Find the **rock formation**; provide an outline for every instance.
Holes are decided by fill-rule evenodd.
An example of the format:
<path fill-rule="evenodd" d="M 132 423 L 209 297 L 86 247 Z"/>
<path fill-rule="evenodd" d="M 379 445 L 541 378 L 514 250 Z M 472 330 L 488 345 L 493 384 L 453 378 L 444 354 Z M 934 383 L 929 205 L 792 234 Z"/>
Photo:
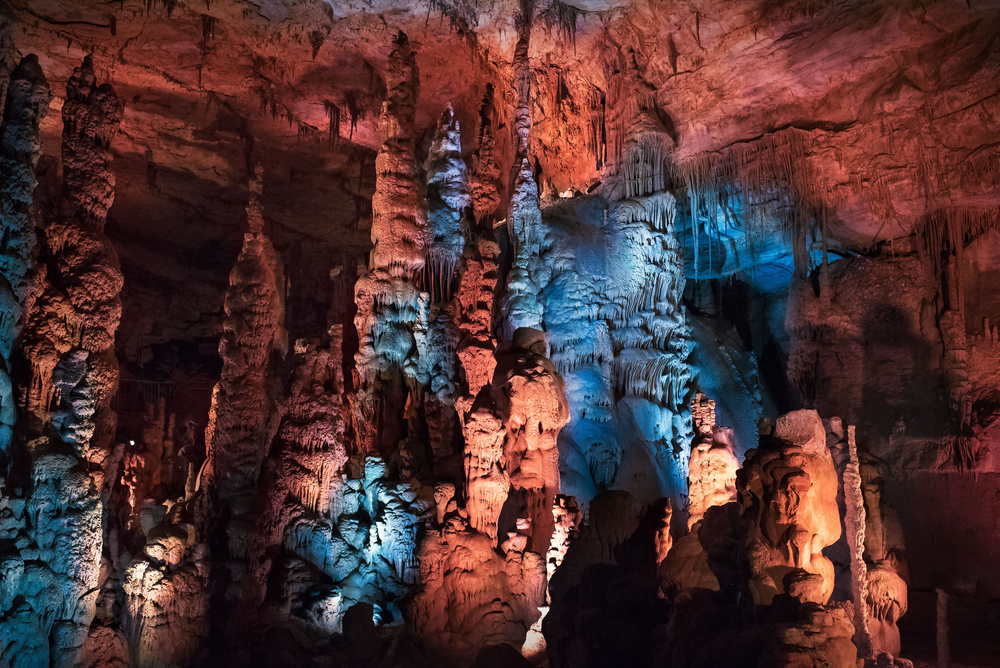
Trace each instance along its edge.
<path fill-rule="evenodd" d="M 458 510 L 445 515 L 443 524 L 431 531 L 422 544 L 419 555 L 421 588 L 411 607 L 414 630 L 431 652 L 459 665 L 470 665 L 485 645 L 505 643 L 520 649 L 530 626 L 540 617 L 539 607 L 544 604 L 546 570 L 543 556 L 526 550 L 527 537 L 513 532 L 502 547 L 503 555 L 496 554 L 494 541 L 489 535 L 470 527 L 464 511 Z"/>
<path fill-rule="evenodd" d="M 360 339 L 355 366 L 357 395 L 352 408 L 358 450 L 363 453 L 385 453 L 396 446 L 400 433 L 399 417 L 405 400 L 404 378 L 414 376 L 411 350 L 415 344 L 413 330 L 421 310 L 419 293 L 413 282 L 416 273 L 424 269 L 427 240 L 426 212 L 420 197 L 415 150 L 414 114 L 419 85 L 415 55 L 405 34 L 400 33 L 395 39 L 386 74 L 387 97 L 379 123 L 382 146 L 376 160 L 376 193 L 372 201 L 372 245 L 369 272 L 358 279 L 355 289 L 355 301 L 359 307 L 354 321 Z"/>
<path fill-rule="evenodd" d="M 2 204 L 4 227 L 8 240 L 4 247 L 2 263 L 3 284 L 0 288 L 4 305 L 2 341 L 3 368 L 0 377 L 0 439 L 6 468 L 10 466 L 10 450 L 16 413 L 14 393 L 11 377 L 13 349 L 23 330 L 27 312 L 36 295 L 33 290 L 31 273 L 35 262 L 35 237 L 36 213 L 34 205 L 34 192 L 37 182 L 35 170 L 42 151 L 39 125 L 46 115 L 52 94 L 35 55 L 28 55 L 10 74 L 9 84 L 5 81 L 5 101 L 2 127 L 2 161 L 0 167 L 3 181 Z"/>
<path fill-rule="evenodd" d="M 841 536 L 839 511 L 836 502 L 838 481 L 831 454 L 826 445 L 826 431 L 819 416 L 813 411 L 799 411 L 780 417 L 769 439 L 759 449 L 749 453 L 737 479 L 739 498 L 744 514 L 752 523 L 743 545 L 750 571 L 750 591 L 756 603 L 769 604 L 776 594 L 786 593 L 802 600 L 822 604 L 827 603 L 833 590 L 833 565 L 821 552 Z"/>
<path fill-rule="evenodd" d="M 261 559 L 265 538 L 259 524 L 264 512 L 264 500 L 257 495 L 257 483 L 280 420 L 283 399 L 272 375 L 272 356 L 283 356 L 287 351 L 287 335 L 284 329 L 284 281 L 281 261 L 266 235 L 260 198 L 263 168 L 259 164 L 250 183 L 251 200 L 247 207 L 248 231 L 244 233 L 243 247 L 232 271 L 225 302 L 226 319 L 219 350 L 223 363 L 221 379 L 214 389 L 205 440 L 207 459 L 200 478 L 208 508 L 198 530 L 223 552 L 212 557 L 225 565 L 229 580 L 222 585 L 230 611 L 229 632 L 231 639 L 247 632 L 248 619 L 263 601 L 267 570 Z"/>
<path fill-rule="evenodd" d="M 709 507 L 724 505 L 736 497 L 736 474 L 739 464 L 733 451 L 732 430 L 715 424 L 715 402 L 698 393 L 692 403 L 692 418 L 697 436 L 691 445 L 688 482 L 689 505 L 688 510 L 688 530 L 700 521 Z"/>
<path fill-rule="evenodd" d="M 17 129 L 18 138 L 5 134 L 5 169 L 13 169 L 10 197 L 4 201 L 12 273 L 4 276 L 19 298 L 9 311 L 10 345 L 21 343 L 18 451 L 13 463 L 20 499 L 10 515 L 13 552 L 8 556 L 12 577 L 6 586 L 11 634 L 4 651 L 19 662 L 74 665 L 84 651 L 103 581 L 104 511 L 120 454 L 113 446 L 116 418 L 110 402 L 117 388 L 118 362 L 114 352 L 114 339 L 121 312 L 119 293 L 122 283 L 116 252 L 103 232 L 115 182 L 110 149 L 123 115 L 123 105 L 110 85 L 97 85 L 90 56 L 70 76 L 62 112 L 63 191 L 46 212 L 37 274 L 31 279 L 35 231 L 31 212 L 32 172 L 37 155 L 37 126 L 51 97 L 36 58 L 28 56 L 11 76 L 4 121 L 6 132 Z M 13 338 L 24 326 L 20 342 Z"/>
<path fill-rule="evenodd" d="M 237 2 L 0 0 L 0 572 L 0 667 L 179 668 L 278 666 L 518 666 L 585 667 L 822 666 L 996 665 L 1000 494 L 1000 178 L 1000 9 L 993 3 L 609 0 Z"/>

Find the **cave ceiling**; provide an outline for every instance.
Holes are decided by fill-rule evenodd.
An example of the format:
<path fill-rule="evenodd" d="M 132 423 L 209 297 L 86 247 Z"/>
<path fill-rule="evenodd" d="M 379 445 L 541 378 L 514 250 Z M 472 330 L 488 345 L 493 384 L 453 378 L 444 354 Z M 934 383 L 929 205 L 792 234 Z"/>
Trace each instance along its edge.
<path fill-rule="evenodd" d="M 110 82 L 127 105 L 116 149 L 117 192 L 108 231 L 119 248 L 134 303 L 157 315 L 143 337 L 167 339 L 214 335 L 228 267 L 238 251 L 249 162 L 265 164 L 263 206 L 276 247 L 305 261 L 320 256 L 356 263 L 369 248 L 371 205 L 387 45 L 399 29 L 410 35 L 421 75 L 417 123 L 425 156 L 436 117 L 451 103 L 460 122 L 465 153 L 474 150 L 479 106 L 488 84 L 509 98 L 517 3 L 485 0 L 414 2 L 288 0 L 14 0 L 15 46 L 20 55 L 36 52 L 56 95 L 52 110 L 58 111 L 66 81 L 85 54 L 92 52 L 99 77 Z M 778 163 L 795 172 L 800 197 L 822 213 L 829 243 L 860 251 L 911 234 L 939 217 L 993 215 L 1000 201 L 996 183 L 997 124 L 1000 113 L 999 5 L 985 2 L 596 1 L 571 4 L 539 2 L 530 53 L 533 85 L 532 147 L 543 195 L 592 192 L 602 177 L 589 137 L 616 72 L 628 71 L 634 89 L 651 96 L 673 143 L 668 147 L 678 183 L 695 189 L 737 170 L 745 181 Z M 43 126 L 43 183 L 56 181 L 58 167 L 59 113 L 50 113 Z"/>

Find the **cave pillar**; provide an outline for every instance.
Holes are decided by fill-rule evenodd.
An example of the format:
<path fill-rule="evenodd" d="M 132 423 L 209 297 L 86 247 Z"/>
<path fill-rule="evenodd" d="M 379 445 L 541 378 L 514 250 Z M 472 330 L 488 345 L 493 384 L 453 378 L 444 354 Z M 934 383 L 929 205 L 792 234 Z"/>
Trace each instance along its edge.
<path fill-rule="evenodd" d="M 356 391 L 352 408 L 357 454 L 387 454 L 396 448 L 402 435 L 403 411 L 408 401 L 413 407 L 421 404 L 419 385 L 415 382 L 417 361 L 409 354 L 416 343 L 413 332 L 419 313 L 419 291 L 414 282 L 426 263 L 427 229 L 426 213 L 417 175 L 414 120 L 416 100 L 419 93 L 419 74 L 414 54 L 406 35 L 400 32 L 394 39 L 386 71 L 387 96 L 379 122 L 379 132 L 383 142 L 376 158 L 376 184 L 373 198 L 372 249 L 368 272 L 359 278 L 355 287 L 355 301 L 358 307 L 355 323 L 359 338 L 354 384 Z"/>
<path fill-rule="evenodd" d="M 263 169 L 258 165 L 250 183 L 250 201 L 247 207 L 248 230 L 244 235 L 242 249 L 230 274 L 230 285 L 225 296 L 225 317 L 219 350 L 223 363 L 221 378 L 214 388 L 206 433 L 206 464 L 201 478 L 208 505 L 201 519 L 201 534 L 213 544 L 223 546 L 226 554 L 214 555 L 227 566 L 229 580 L 225 589 L 228 640 L 238 637 L 263 599 L 268 564 L 260 558 L 266 538 L 260 521 L 266 511 L 266 501 L 258 493 L 258 481 L 267 455 L 278 428 L 283 405 L 280 386 L 272 374 L 273 357 L 287 354 L 287 334 L 284 329 L 284 278 L 281 260 L 263 230 L 263 213 L 260 201 Z"/>

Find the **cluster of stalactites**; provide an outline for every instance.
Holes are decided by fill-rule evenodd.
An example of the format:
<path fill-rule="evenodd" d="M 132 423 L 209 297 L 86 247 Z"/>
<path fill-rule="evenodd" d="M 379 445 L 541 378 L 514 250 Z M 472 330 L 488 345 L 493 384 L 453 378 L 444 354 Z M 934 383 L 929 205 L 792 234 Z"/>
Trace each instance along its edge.
<path fill-rule="evenodd" d="M 675 143 L 653 109 L 636 110 L 626 131 L 622 146 L 619 147 L 618 159 L 608 167 L 609 176 L 608 184 L 605 188 L 610 201 L 618 201 L 625 198 L 645 196 L 666 189 L 670 177 L 668 161 Z"/>
<path fill-rule="evenodd" d="M 608 323 L 614 355 L 612 370 L 616 388 L 623 394 L 645 398 L 681 412 L 687 396 L 690 373 L 686 362 L 689 351 L 689 333 L 681 300 L 684 287 L 683 255 L 674 228 L 675 200 L 668 192 L 658 192 L 646 196 L 627 199 L 618 203 L 609 215 L 610 261 L 609 281 L 605 290 L 606 302 L 599 308 L 599 316 Z"/>
<path fill-rule="evenodd" d="M 621 164 L 633 158 L 626 153 L 630 143 L 634 145 L 637 139 L 636 130 L 642 127 L 641 121 L 637 126 L 636 120 L 639 116 L 656 108 L 656 95 L 655 88 L 643 80 L 633 51 L 627 48 L 618 52 L 614 59 L 606 64 L 604 76 L 607 92 L 603 94 L 596 92 L 591 94 L 589 104 L 592 110 L 589 134 L 592 138 L 591 143 L 596 157 L 604 156 L 606 164 L 605 174 L 613 177 L 619 174 Z M 657 129 L 662 129 L 666 136 L 665 128 L 660 124 Z"/>
<path fill-rule="evenodd" d="M 711 253 L 733 226 L 745 234 L 746 254 L 751 264 L 759 253 L 752 247 L 766 237 L 765 233 L 785 232 L 791 240 L 796 275 L 805 276 L 811 267 L 806 235 L 814 224 L 823 220 L 822 194 L 817 189 L 819 181 L 807 158 L 807 132 L 790 128 L 766 134 L 754 142 L 737 143 L 718 152 L 672 166 L 678 181 L 686 184 L 691 219 L 684 224 L 684 233 L 688 234 L 688 223 L 693 240 L 695 278 L 709 278 L 718 276 L 709 261 L 709 273 L 702 276 L 703 253 Z M 742 209 L 743 215 L 738 217 L 730 213 L 735 208 Z"/>

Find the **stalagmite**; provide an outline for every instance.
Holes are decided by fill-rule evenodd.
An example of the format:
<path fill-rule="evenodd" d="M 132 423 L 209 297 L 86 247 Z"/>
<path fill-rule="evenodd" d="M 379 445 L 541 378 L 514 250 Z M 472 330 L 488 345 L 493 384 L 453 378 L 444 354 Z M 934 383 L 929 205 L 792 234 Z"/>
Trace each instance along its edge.
<path fill-rule="evenodd" d="M 688 526 L 689 531 L 700 521 L 709 507 L 724 505 L 736 498 L 736 476 L 739 465 L 732 446 L 732 429 L 715 425 L 715 402 L 698 393 L 692 401 L 692 416 L 697 436 L 692 443 L 689 464 L 688 486 L 689 492 Z"/>
<path fill-rule="evenodd" d="M 951 664 L 951 659 L 949 637 L 950 628 L 948 620 L 948 603 L 949 597 L 947 592 L 940 588 L 936 588 L 936 634 L 937 660 L 938 668 L 950 668 Z"/>
<path fill-rule="evenodd" d="M 751 524 L 744 538 L 744 549 L 750 572 L 749 588 L 755 602 L 769 605 L 776 594 L 787 593 L 802 600 L 826 605 L 833 591 L 834 570 L 832 563 L 821 551 L 841 537 L 840 518 L 836 500 L 838 482 L 831 455 L 826 445 L 826 431 L 816 411 L 801 410 L 780 417 L 773 433 L 757 450 L 750 451 L 737 479 L 739 502 Z"/>
<path fill-rule="evenodd" d="M 247 631 L 243 626 L 261 603 L 266 573 L 259 568 L 259 558 L 264 540 L 259 522 L 264 507 L 256 493 L 257 483 L 265 458 L 279 426 L 281 400 L 272 378 L 272 356 L 286 354 L 288 336 L 284 330 L 284 281 L 281 260 L 263 231 L 263 213 L 260 201 L 263 169 L 259 164 L 250 183 L 251 199 L 247 206 L 248 230 L 244 235 L 242 250 L 230 274 L 230 284 L 225 301 L 226 318 L 219 350 L 223 363 L 222 378 L 214 389 L 206 437 L 207 460 L 202 475 L 202 485 L 208 492 L 208 505 L 215 517 L 225 517 L 225 521 L 217 523 L 209 517 L 203 517 L 200 531 L 225 545 L 230 582 L 225 591 L 225 601 L 232 611 L 227 632 L 236 636 Z"/>
<path fill-rule="evenodd" d="M 0 255 L 0 273 L 4 279 L 0 288 L 0 299 L 4 306 L 4 314 L 0 324 L 0 355 L 4 361 L 0 373 L 0 447 L 5 465 L 10 466 L 10 448 L 16 411 L 12 380 L 10 376 L 13 347 L 23 331 L 26 315 L 36 294 L 33 290 L 31 272 L 35 263 L 35 221 L 34 192 L 37 182 L 35 169 L 42 152 L 39 124 L 47 114 L 52 93 L 35 55 L 28 55 L 10 75 L 9 86 L 4 85 L 5 97 L 3 120 L 0 130 L 0 203 L 2 207 L 3 231 L 7 241 Z"/>
<path fill-rule="evenodd" d="M 355 322 L 360 341 L 356 355 L 355 384 L 357 394 L 352 404 L 353 422 L 359 453 L 385 452 L 397 445 L 400 419 L 405 401 L 403 377 L 412 378 L 414 360 L 408 358 L 415 344 L 413 331 L 418 319 L 419 292 L 413 282 L 416 274 L 425 268 L 428 237 L 426 214 L 420 195 L 415 154 L 414 114 L 419 88 L 419 75 L 414 53 L 405 34 L 401 32 L 395 37 L 386 72 L 387 98 L 383 105 L 379 128 L 382 144 L 376 159 L 376 185 L 373 200 L 372 244 L 369 272 L 358 279 L 355 289 L 355 300 L 358 306 Z"/>
<path fill-rule="evenodd" d="M 851 553 L 851 586 L 855 612 L 856 643 L 858 647 L 859 656 L 867 658 L 871 655 L 873 648 L 868 621 L 869 616 L 868 603 L 868 571 L 863 557 L 865 541 L 865 512 L 855 435 L 855 426 L 851 425 L 848 429 L 849 458 L 843 477 L 844 492 L 846 505 L 845 528 Z"/>
<path fill-rule="evenodd" d="M 491 380 L 496 365 L 494 354 L 495 340 L 492 334 L 492 314 L 500 254 L 500 249 L 497 243 L 483 232 L 477 231 L 467 245 L 462 260 L 457 298 L 458 326 L 462 335 L 457 351 L 464 375 L 466 394 L 456 401 L 460 416 L 464 416 L 479 393 Z"/>

